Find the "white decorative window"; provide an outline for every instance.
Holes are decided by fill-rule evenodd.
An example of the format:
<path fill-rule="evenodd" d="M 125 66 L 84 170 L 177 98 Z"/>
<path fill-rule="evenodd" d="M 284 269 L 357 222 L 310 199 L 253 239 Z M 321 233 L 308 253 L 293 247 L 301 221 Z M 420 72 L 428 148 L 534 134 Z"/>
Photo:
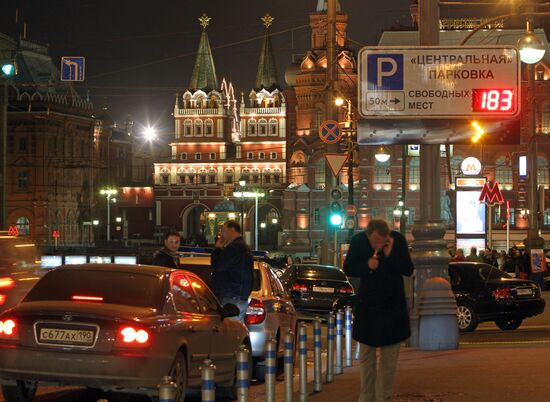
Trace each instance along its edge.
<path fill-rule="evenodd" d="M 247 168 L 243 168 L 241 172 L 241 179 L 239 180 L 243 180 L 248 183 L 250 182 L 250 170 Z"/>
<path fill-rule="evenodd" d="M 276 119 L 270 119 L 269 124 L 269 135 L 272 136 L 277 136 L 278 134 L 278 123 Z"/>
<path fill-rule="evenodd" d="M 391 164 L 389 161 L 383 162 L 375 161 L 374 178 L 374 190 L 383 190 L 387 191 L 391 190 Z"/>
<path fill-rule="evenodd" d="M 210 137 L 211 137 L 214 135 L 213 130 L 213 125 L 214 127 L 213 120 L 211 119 L 206 119 L 205 122 L 205 136 Z"/>
<path fill-rule="evenodd" d="M 216 182 L 216 170 L 212 168 L 208 170 L 208 183 L 211 184 L 215 184 Z"/>
<path fill-rule="evenodd" d="M 204 121 L 196 119 L 194 123 L 194 136 L 197 137 L 202 137 L 203 135 L 203 122 Z"/>
<path fill-rule="evenodd" d="M 265 152 L 259 152 L 258 155 L 258 159 L 261 160 L 265 160 Z"/>
<path fill-rule="evenodd" d="M 252 171 L 252 183 L 255 184 L 259 184 L 260 182 L 260 170 L 257 168 L 253 168 Z"/>
<path fill-rule="evenodd" d="M 276 184 L 281 182 L 281 177 L 282 173 L 281 169 L 277 168 L 275 168 L 274 170 L 273 168 L 272 181 L 273 183 L 277 183 Z M 324 162 L 324 159 L 323 160 Z"/>
<path fill-rule="evenodd" d="M 187 137 L 192 137 L 192 129 L 193 125 L 191 120 L 190 119 L 186 119 L 184 122 L 184 136 Z"/>
<path fill-rule="evenodd" d="M 268 126 L 267 120 L 263 119 L 260 119 L 259 122 L 259 135 L 262 136 L 267 136 Z"/>
<path fill-rule="evenodd" d="M 414 191 L 418 191 L 420 186 L 420 157 L 411 157 L 409 165 L 409 190 Z"/>
<path fill-rule="evenodd" d="M 196 152 L 198 153 L 195 153 L 195 160 L 201 160 L 202 158 L 202 156 L 200 152 Z"/>
<path fill-rule="evenodd" d="M 181 154 L 180 152 L 180 160 L 187 160 L 187 154 L 186 152 L 182 152 Z"/>
<path fill-rule="evenodd" d="M 216 160 L 216 153 L 212 152 L 210 153 L 209 154 L 209 160 Z"/>
<path fill-rule="evenodd" d="M 247 152 L 247 158 L 248 160 L 252 160 L 254 156 L 253 152 Z"/>
<path fill-rule="evenodd" d="M 233 169 L 228 168 L 228 169 L 225 170 L 224 175 L 224 180 L 225 184 L 233 184 L 234 173 Z"/>
<path fill-rule="evenodd" d="M 252 119 L 248 120 L 248 135 L 251 136 L 256 136 L 257 134 L 257 123 L 255 119 Z"/>
<path fill-rule="evenodd" d="M 277 159 L 277 152 L 271 152 L 270 155 L 270 159 Z"/>

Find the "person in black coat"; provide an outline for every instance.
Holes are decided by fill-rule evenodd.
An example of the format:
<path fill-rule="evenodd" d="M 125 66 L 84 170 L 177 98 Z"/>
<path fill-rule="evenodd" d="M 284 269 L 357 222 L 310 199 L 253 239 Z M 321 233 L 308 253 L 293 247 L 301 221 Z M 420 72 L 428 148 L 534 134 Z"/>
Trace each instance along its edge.
<path fill-rule="evenodd" d="M 178 250 L 180 246 L 181 240 L 181 235 L 177 232 L 170 232 L 165 235 L 164 243 L 164 247 L 155 252 L 154 257 L 153 255 L 152 265 L 162 266 L 170 268 L 180 268 Z"/>
<path fill-rule="evenodd" d="M 354 312 L 353 339 L 360 342 L 361 386 L 359 402 L 376 401 L 391 401 L 392 391 L 400 344 L 410 336 L 410 325 L 403 280 L 403 275 L 410 276 L 414 268 L 404 236 L 395 231 L 391 231 L 385 220 L 377 218 L 370 221 L 365 232 L 357 233 L 352 239 L 343 270 L 348 276 L 361 278 Z M 376 352 L 378 347 L 380 351 L 380 358 L 377 365 Z"/>
<path fill-rule="evenodd" d="M 213 291 L 222 306 L 230 303 L 236 305 L 240 311 L 239 320 L 244 322 L 245 316 L 248 306 L 248 299 L 252 290 L 253 272 L 253 257 L 249 247 L 245 242 L 240 232 L 241 231 L 239 223 L 235 221 L 227 221 L 222 228 L 211 257 L 212 275 L 212 279 L 211 283 Z"/>

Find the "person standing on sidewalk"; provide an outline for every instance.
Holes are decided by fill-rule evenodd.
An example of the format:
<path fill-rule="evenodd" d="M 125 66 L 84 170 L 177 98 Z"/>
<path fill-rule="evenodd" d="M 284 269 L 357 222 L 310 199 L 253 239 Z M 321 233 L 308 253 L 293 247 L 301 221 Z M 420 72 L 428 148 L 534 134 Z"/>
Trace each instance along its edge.
<path fill-rule="evenodd" d="M 361 384 L 359 402 L 372 402 L 391 401 L 393 386 L 401 342 L 410 337 L 410 325 L 402 275 L 410 276 L 414 269 L 405 238 L 399 232 L 391 231 L 385 220 L 377 218 L 370 221 L 366 230 L 353 236 L 344 265 L 344 271 L 348 276 L 360 278 L 360 284 L 354 311 L 353 338 L 361 344 L 360 369 Z M 377 348 L 380 353 L 377 360 Z"/>
<path fill-rule="evenodd" d="M 241 229 L 238 222 L 230 220 L 225 223 L 221 230 L 221 234 L 216 241 L 215 248 L 211 256 L 212 276 L 212 289 L 222 306 L 230 303 L 236 305 L 240 311 L 238 318 L 240 321 L 244 322 L 245 317 L 248 306 L 248 299 L 252 290 L 253 272 L 253 257 L 249 247 L 245 242 L 241 234 Z"/>
<path fill-rule="evenodd" d="M 180 246 L 181 240 L 181 235 L 177 232 L 170 232 L 165 235 L 164 243 L 164 247 L 155 252 L 152 261 L 152 265 L 162 266 L 170 268 L 180 268 L 178 250 Z"/>

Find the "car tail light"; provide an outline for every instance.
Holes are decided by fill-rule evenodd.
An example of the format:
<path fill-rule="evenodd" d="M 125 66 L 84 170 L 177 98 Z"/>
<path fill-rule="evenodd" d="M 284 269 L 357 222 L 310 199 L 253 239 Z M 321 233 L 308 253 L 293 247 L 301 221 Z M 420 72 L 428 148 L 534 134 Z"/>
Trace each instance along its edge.
<path fill-rule="evenodd" d="M 7 297 L 6 295 L 0 294 L 0 306 L 4 304 L 5 304 Z"/>
<path fill-rule="evenodd" d="M 16 321 L 13 319 L 5 319 L 0 321 L 0 340 L 18 340 L 19 336 L 18 327 Z"/>
<path fill-rule="evenodd" d="M 12 278 L 8 277 L 0 277 L 0 289 L 7 289 L 12 288 L 15 286 L 15 282 Z"/>
<path fill-rule="evenodd" d="M 151 337 L 149 331 L 143 328 L 136 327 L 128 325 L 120 328 L 117 334 L 116 342 L 117 346 L 126 347 L 144 347 L 149 346 Z"/>
<path fill-rule="evenodd" d="M 261 300 L 251 299 L 245 316 L 245 324 L 249 325 L 252 324 L 260 324 L 265 320 L 266 316 L 266 312 L 264 304 Z"/>
<path fill-rule="evenodd" d="M 95 296 L 79 295 L 73 295 L 72 298 L 72 300 L 77 301 L 96 302 L 101 302 L 103 301 L 103 297 L 99 296 Z"/>
<path fill-rule="evenodd" d="M 513 297 L 512 293 L 510 288 L 498 288 L 492 292 L 492 295 L 495 300 L 508 299 L 512 299 Z"/>
<path fill-rule="evenodd" d="M 354 290 L 352 286 L 351 285 L 347 285 L 343 287 L 342 287 L 339 289 L 338 290 L 339 293 L 344 294 L 353 294 L 354 292 Z"/>
<path fill-rule="evenodd" d="M 308 290 L 308 286 L 304 284 L 294 283 L 292 287 L 292 290 L 304 292 L 307 292 Z"/>

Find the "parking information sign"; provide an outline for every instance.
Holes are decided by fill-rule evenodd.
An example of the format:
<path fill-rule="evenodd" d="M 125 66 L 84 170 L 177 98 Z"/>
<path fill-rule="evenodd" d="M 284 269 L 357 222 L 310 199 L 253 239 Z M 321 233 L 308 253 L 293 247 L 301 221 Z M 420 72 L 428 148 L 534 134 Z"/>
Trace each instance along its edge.
<path fill-rule="evenodd" d="M 462 46 L 438 47 L 363 47 L 359 54 L 359 79 L 358 94 L 360 114 L 365 118 L 467 118 L 478 117 L 491 118 L 514 117 L 520 113 L 520 64 L 517 50 L 510 46 Z"/>

